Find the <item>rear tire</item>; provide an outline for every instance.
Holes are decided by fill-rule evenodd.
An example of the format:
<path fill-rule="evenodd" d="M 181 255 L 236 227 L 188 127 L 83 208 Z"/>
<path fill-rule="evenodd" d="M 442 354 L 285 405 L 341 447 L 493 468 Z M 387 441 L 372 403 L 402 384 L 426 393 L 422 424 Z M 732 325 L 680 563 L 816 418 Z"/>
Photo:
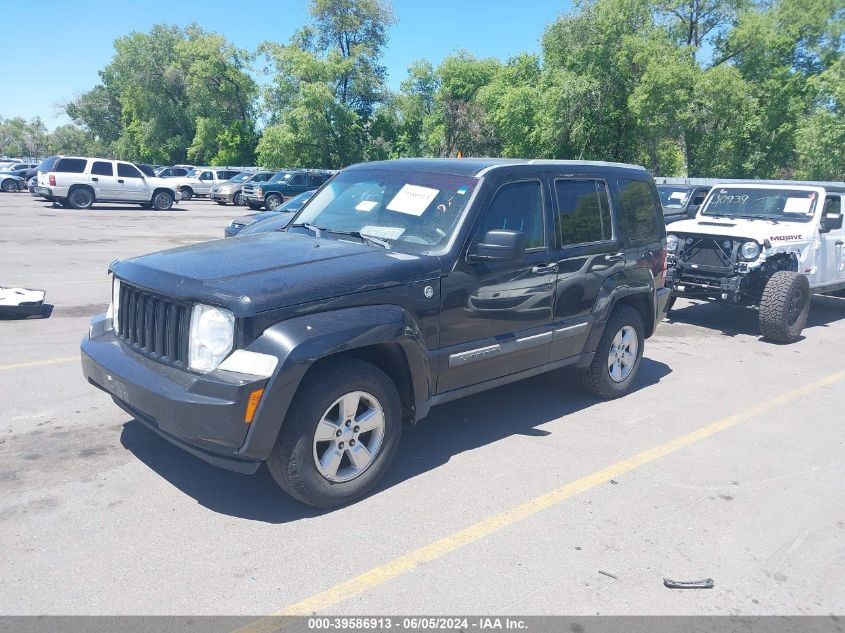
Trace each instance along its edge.
<path fill-rule="evenodd" d="M 802 331 L 808 318 L 811 295 L 809 282 L 806 276 L 790 271 L 779 271 L 769 279 L 764 289 L 759 312 L 759 326 L 763 338 L 777 343 L 793 343 L 800 339 Z"/>
<path fill-rule="evenodd" d="M 397 450 L 402 428 L 402 409 L 398 391 L 389 377 L 375 366 L 355 358 L 341 358 L 327 362 L 306 377 L 285 417 L 278 439 L 267 461 L 268 468 L 275 481 L 285 492 L 304 503 L 321 508 L 329 508 L 351 503 L 370 493 L 387 470 Z M 344 411 L 339 403 L 348 398 L 357 404 Z M 381 424 L 376 430 L 362 431 L 365 422 Z"/>
<path fill-rule="evenodd" d="M 635 380 L 640 366 L 644 345 L 644 328 L 642 318 L 638 311 L 628 305 L 621 305 L 616 307 L 608 320 L 592 361 L 589 366 L 580 370 L 578 375 L 581 388 L 596 396 L 607 399 L 617 398 L 627 393 Z"/>
<path fill-rule="evenodd" d="M 194 195 L 193 189 L 187 186 L 180 187 L 180 194 L 183 201 L 191 199 Z"/>
<path fill-rule="evenodd" d="M 16 193 L 19 189 L 17 181 L 10 178 L 2 181 L 0 185 L 0 189 L 4 192 L 9 193 Z"/>
<path fill-rule="evenodd" d="M 80 210 L 90 209 L 94 202 L 94 194 L 88 187 L 76 187 L 71 189 L 68 195 L 68 203 L 72 208 Z"/>

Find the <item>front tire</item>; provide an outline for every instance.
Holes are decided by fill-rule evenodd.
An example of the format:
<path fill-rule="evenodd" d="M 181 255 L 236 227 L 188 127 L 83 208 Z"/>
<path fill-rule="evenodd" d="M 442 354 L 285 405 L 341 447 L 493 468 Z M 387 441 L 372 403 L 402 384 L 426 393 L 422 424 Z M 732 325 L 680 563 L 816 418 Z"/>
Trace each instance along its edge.
<path fill-rule="evenodd" d="M 260 204 L 256 204 L 252 202 L 250 202 L 249 201 L 248 206 L 251 210 L 259 210 L 261 209 L 261 205 Z"/>
<path fill-rule="evenodd" d="M 790 271 L 778 271 L 769 279 L 765 287 L 759 309 L 759 326 L 763 338 L 777 343 L 793 343 L 800 339 L 802 331 L 808 318 L 811 295 L 809 282 L 806 276 Z"/>
<path fill-rule="evenodd" d="M 269 194 L 265 199 L 265 206 L 267 210 L 272 211 L 279 207 L 283 202 L 281 196 L 274 194 Z"/>
<path fill-rule="evenodd" d="M 77 187 L 70 190 L 67 200 L 70 206 L 75 209 L 82 210 L 88 209 L 94 204 L 94 196 L 92 191 L 86 187 Z"/>
<path fill-rule="evenodd" d="M 621 305 L 616 307 L 606 325 L 593 359 L 589 366 L 579 370 L 579 380 L 581 388 L 596 396 L 607 399 L 617 398 L 629 392 L 639 370 L 644 346 L 644 328 L 642 318 L 638 311 L 628 305 Z"/>
<path fill-rule="evenodd" d="M 193 189 L 187 186 L 180 187 L 180 194 L 183 201 L 191 199 L 194 195 Z"/>
<path fill-rule="evenodd" d="M 245 200 L 243 195 L 241 192 L 237 192 L 239 193 L 236 193 L 233 199 L 233 205 L 238 206 L 242 206 L 245 204 Z"/>
<path fill-rule="evenodd" d="M 286 416 L 277 441 L 267 461 L 268 468 L 277 484 L 287 493 L 306 504 L 321 508 L 330 508 L 350 503 L 370 493 L 387 470 L 397 450 L 402 428 L 402 409 L 398 391 L 389 377 L 375 366 L 355 358 L 340 358 L 319 367 L 305 378 Z"/>
<path fill-rule="evenodd" d="M 153 195 L 152 204 L 153 208 L 160 211 L 168 210 L 173 206 L 174 200 L 174 195 L 167 191 L 158 191 Z"/>

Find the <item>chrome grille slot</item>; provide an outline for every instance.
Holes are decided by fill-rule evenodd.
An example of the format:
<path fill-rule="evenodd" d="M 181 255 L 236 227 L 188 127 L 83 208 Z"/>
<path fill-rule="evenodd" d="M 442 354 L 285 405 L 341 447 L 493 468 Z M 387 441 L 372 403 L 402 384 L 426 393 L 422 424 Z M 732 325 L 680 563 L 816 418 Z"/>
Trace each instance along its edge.
<path fill-rule="evenodd" d="M 189 311 L 188 306 L 128 284 L 122 280 L 120 290 L 119 329 L 118 338 L 132 349 L 149 357 L 174 366 L 184 366 L 187 353 L 187 343 Z"/>

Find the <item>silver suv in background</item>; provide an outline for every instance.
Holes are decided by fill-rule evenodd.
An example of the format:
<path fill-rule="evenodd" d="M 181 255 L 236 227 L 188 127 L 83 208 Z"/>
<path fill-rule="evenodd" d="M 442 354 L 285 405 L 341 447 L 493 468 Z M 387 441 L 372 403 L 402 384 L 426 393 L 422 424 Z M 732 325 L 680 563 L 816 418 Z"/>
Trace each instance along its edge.
<path fill-rule="evenodd" d="M 247 204 L 242 192 L 243 187 L 248 183 L 253 184 L 263 183 L 270 179 L 276 173 L 272 171 L 260 171 L 256 172 L 243 172 L 223 183 L 212 186 L 209 197 L 217 203 L 223 205 L 230 203 L 238 206 Z"/>
<path fill-rule="evenodd" d="M 62 205 L 80 209 L 88 209 L 96 202 L 137 203 L 143 207 L 164 210 L 171 208 L 177 196 L 177 191 L 168 180 L 146 175 L 135 165 L 129 162 L 95 158 L 61 156 L 49 167 L 49 171 L 38 171 L 36 193 Z"/>
<path fill-rule="evenodd" d="M 181 200 L 188 200 L 195 196 L 207 196 L 211 193 L 211 189 L 214 185 L 218 185 L 236 176 L 244 170 L 237 169 L 228 169 L 209 167 L 197 167 L 189 171 L 185 177 L 168 178 L 168 182 L 177 189 L 181 196 Z"/>

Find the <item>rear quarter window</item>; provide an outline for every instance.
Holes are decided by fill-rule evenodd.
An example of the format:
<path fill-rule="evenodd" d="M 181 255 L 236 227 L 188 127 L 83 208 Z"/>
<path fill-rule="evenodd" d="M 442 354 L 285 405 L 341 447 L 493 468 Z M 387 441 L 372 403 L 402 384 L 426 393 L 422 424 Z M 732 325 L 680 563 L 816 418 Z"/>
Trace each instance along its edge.
<path fill-rule="evenodd" d="M 620 210 L 622 231 L 626 245 L 640 245 L 660 241 L 665 231 L 665 225 L 662 219 L 662 206 L 655 190 L 648 182 L 639 180 L 619 179 L 617 183 L 620 193 L 621 212 Z"/>
<path fill-rule="evenodd" d="M 61 158 L 51 171 L 67 173 L 84 173 L 87 163 L 87 159 Z"/>

